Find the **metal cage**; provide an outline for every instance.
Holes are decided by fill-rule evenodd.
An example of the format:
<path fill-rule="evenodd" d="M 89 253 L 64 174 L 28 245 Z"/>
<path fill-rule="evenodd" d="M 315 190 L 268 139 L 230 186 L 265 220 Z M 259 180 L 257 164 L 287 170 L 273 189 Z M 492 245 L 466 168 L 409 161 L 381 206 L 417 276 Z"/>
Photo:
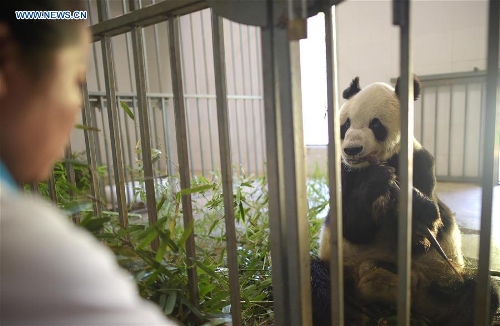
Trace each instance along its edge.
<path fill-rule="evenodd" d="M 202 161 L 209 165 L 216 161 L 220 164 L 223 183 L 231 309 L 233 325 L 242 325 L 236 246 L 235 222 L 232 195 L 232 155 L 243 156 L 241 149 L 251 151 L 250 145 L 234 148 L 235 134 L 231 132 L 228 102 L 237 99 L 228 95 L 228 76 L 235 73 L 226 70 L 227 58 L 235 55 L 227 52 L 224 18 L 257 27 L 252 31 L 258 40 L 256 58 L 263 71 L 245 70 L 257 81 L 256 88 L 262 87 L 263 93 L 242 94 L 243 104 L 257 108 L 246 132 L 266 135 L 252 145 L 254 150 L 261 153 L 259 159 L 252 163 L 248 152 L 246 158 L 257 171 L 260 161 L 267 159 L 274 309 L 276 325 L 311 325 L 311 310 L 308 232 L 305 161 L 300 90 L 300 69 L 299 40 L 305 36 L 307 18 L 319 12 L 324 12 L 328 92 L 328 124 L 329 128 L 328 169 L 332 218 L 331 229 L 331 265 L 333 325 L 344 324 L 343 308 L 342 239 L 340 183 L 340 138 L 338 108 L 336 7 L 343 1 L 314 0 L 266 1 L 223 1 L 179 0 L 158 2 L 142 8 L 139 1 L 121 2 L 123 13 L 112 18 L 109 1 L 97 0 L 97 7 L 89 8 L 91 14 L 97 11 L 98 21 L 94 18 L 91 27 L 93 35 L 93 55 L 96 62 L 102 59 L 102 81 L 97 77 L 105 92 L 90 92 L 84 87 L 83 123 L 90 126 L 107 126 L 109 144 L 100 143 L 92 131 L 84 130 L 88 163 L 94 170 L 102 159 L 99 146 L 109 146 L 108 155 L 114 169 L 108 183 L 116 186 L 116 204 L 122 227 L 127 228 L 126 183 L 128 179 L 124 159 L 131 161 L 130 140 L 122 139 L 132 134 L 139 140 L 142 152 L 149 153 L 156 140 L 152 136 L 162 130 L 167 150 L 177 158 L 182 188 L 190 188 L 190 177 L 193 172 L 193 150 L 188 143 L 190 129 L 188 104 L 184 81 L 180 21 L 184 15 L 211 8 L 212 40 L 213 79 L 216 96 L 204 99 L 194 96 L 194 101 L 205 101 L 214 107 L 204 119 L 219 133 L 206 144 L 217 149 L 221 156 Z M 489 15 L 487 68 L 484 87 L 484 123 L 482 127 L 482 204 L 476 311 L 476 325 L 485 325 L 488 317 L 490 252 L 493 190 L 498 166 L 498 132 L 496 122 L 499 45 L 499 0 L 490 0 Z M 399 279 L 398 324 L 409 325 L 411 211 L 413 114 L 412 55 L 410 1 L 393 0 L 393 24 L 400 26 L 401 124 L 403 145 L 401 151 L 401 180 L 402 196 L 400 204 L 398 261 Z M 118 69 L 113 56 L 112 38 L 123 36 L 132 56 L 127 59 L 129 67 L 134 67 L 127 80 L 136 92 L 117 92 Z M 156 52 L 157 65 L 169 66 L 171 93 L 166 96 L 149 93 L 147 75 L 157 73 L 148 70 L 145 53 Z M 143 155 L 145 186 L 149 223 L 157 221 L 153 164 L 149 155 Z M 145 29 L 151 26 L 158 45 L 158 28 L 165 28 L 167 37 L 169 61 L 162 61 L 159 49 L 146 45 Z M 139 126 L 123 126 L 119 101 L 133 103 Z M 199 305 L 196 266 L 189 269 L 189 296 L 192 304 Z M 189 225 L 193 219 L 191 195 L 182 195 L 184 225 Z M 185 244 L 188 257 L 195 258 L 195 242 L 192 233 Z M 152 106 L 165 113 L 166 107 L 172 108 L 171 115 L 156 116 Z M 96 177 L 92 179 L 92 191 L 98 193 L 102 187 Z M 99 208 L 96 204 L 94 213 L 99 214 Z M 249 116 L 238 118 L 248 122 Z M 205 136 L 198 134 L 201 143 Z M 167 126 L 175 127 L 175 132 Z"/>

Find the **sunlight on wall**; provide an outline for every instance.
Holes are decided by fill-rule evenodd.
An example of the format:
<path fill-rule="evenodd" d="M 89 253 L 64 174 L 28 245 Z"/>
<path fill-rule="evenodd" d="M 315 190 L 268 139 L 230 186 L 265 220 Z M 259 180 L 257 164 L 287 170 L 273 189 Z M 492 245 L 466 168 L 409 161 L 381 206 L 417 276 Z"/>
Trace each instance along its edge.
<path fill-rule="evenodd" d="M 328 142 L 328 132 L 326 114 L 327 103 L 326 86 L 326 70 L 324 16 L 322 13 L 308 19 L 308 38 L 300 41 L 301 71 L 302 103 L 303 110 L 304 138 L 306 145 L 326 145 Z"/>

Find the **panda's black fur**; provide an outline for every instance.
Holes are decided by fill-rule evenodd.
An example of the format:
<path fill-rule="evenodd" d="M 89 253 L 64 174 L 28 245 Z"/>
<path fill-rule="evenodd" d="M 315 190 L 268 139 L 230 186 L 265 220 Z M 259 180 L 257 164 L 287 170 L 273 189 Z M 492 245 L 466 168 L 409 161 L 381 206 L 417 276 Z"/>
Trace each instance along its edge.
<path fill-rule="evenodd" d="M 397 228 L 399 188 L 399 82 L 395 88 L 383 83 L 375 83 L 362 90 L 357 76 L 342 94 L 347 101 L 340 110 L 342 149 L 342 181 L 344 284 L 346 325 L 369 324 L 381 316 L 370 315 L 368 307 L 374 305 L 395 307 L 397 303 Z M 466 268 L 461 250 L 460 232 L 452 212 L 435 194 L 436 183 L 434 157 L 414 139 L 413 167 L 413 192 L 412 213 L 413 217 L 411 283 L 411 312 L 424 317 L 434 325 L 473 325 L 475 292 L 476 284 L 471 269 Z M 327 215 L 322 229 L 319 257 L 311 259 L 311 279 L 314 326 L 330 325 L 331 315 L 330 281 L 329 277 L 330 237 L 329 229 L 330 215 Z M 428 227 L 465 281 L 460 279 L 433 247 L 421 231 L 423 227 Z M 491 317 L 499 306 L 498 290 L 491 286 Z M 414 82 L 414 99 L 419 97 L 421 86 L 416 76 Z"/>

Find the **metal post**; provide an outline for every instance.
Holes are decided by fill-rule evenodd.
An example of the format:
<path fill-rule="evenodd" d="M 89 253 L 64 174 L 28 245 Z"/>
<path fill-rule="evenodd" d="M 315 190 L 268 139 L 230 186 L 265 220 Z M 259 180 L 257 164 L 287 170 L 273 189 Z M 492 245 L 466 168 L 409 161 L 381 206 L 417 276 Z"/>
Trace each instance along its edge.
<path fill-rule="evenodd" d="M 477 291 L 475 313 L 475 325 L 485 325 L 489 323 L 490 305 L 491 296 L 490 293 L 490 276 L 489 278 L 492 216 L 493 188 L 497 181 L 495 178 L 498 167 L 498 134 L 496 128 L 496 113 L 498 84 L 499 52 L 499 43 L 500 35 L 499 30 L 500 2 L 497 0 L 490 0 L 489 5 L 488 40 L 488 45 L 486 95 L 486 116 L 484 128 L 484 157 L 483 164 L 481 218 L 479 252 L 479 258 L 477 280 Z"/>
<path fill-rule="evenodd" d="M 229 121 L 227 102 L 227 94 L 224 41 L 223 19 L 212 12 L 212 25 L 213 41 L 214 63 L 217 104 L 217 113 L 220 153 L 222 182 L 223 186 L 224 206 L 226 233 L 227 256 L 229 273 L 231 310 L 232 318 L 232 324 L 238 326 L 242 325 L 238 268 L 237 251 L 237 246 L 233 194 L 232 169 L 231 159 L 232 159 L 230 144 Z"/>
<path fill-rule="evenodd" d="M 176 132 L 178 160 L 179 164 L 180 184 L 182 189 L 190 188 L 190 178 L 189 163 L 186 122 L 186 115 L 183 91 L 183 80 L 181 72 L 181 68 L 179 24 L 179 18 L 169 18 L 168 23 L 168 30 L 171 74 L 174 99 L 174 108 Z M 199 300 L 198 279 L 196 267 L 192 263 L 196 256 L 194 234 L 191 232 L 186 241 L 186 250 L 188 270 L 188 282 L 190 297 L 190 302 L 197 307 L 199 306 Z M 182 196 L 182 202 L 184 226 L 186 228 L 193 223 L 193 215 L 191 197 L 190 193 Z"/>
<path fill-rule="evenodd" d="M 134 52 L 134 62 L 135 70 L 138 105 L 142 155 L 144 174 L 144 179 L 146 194 L 146 204 L 148 211 L 148 216 L 149 224 L 153 225 L 157 220 L 156 202 L 155 193 L 153 169 L 151 154 L 151 143 L 150 128 L 148 110 L 148 103 L 146 91 L 147 86 L 146 81 L 146 75 L 143 38 L 142 27 L 135 27 L 132 31 L 132 40 Z M 153 250 L 157 250 L 159 245 L 159 241 L 157 237 L 151 244 Z M 130 2 L 131 10 L 134 10 L 133 1 Z"/>
<path fill-rule="evenodd" d="M 271 249 L 273 256 L 273 266 L 282 265 L 278 271 L 273 268 L 273 289 L 278 291 L 279 298 L 275 298 L 278 325 L 290 325 L 295 324 L 308 325 L 312 323 L 309 242 L 309 228 L 307 214 L 305 152 L 303 134 L 300 80 L 300 71 L 299 42 L 289 31 L 289 23 L 305 23 L 305 21 L 288 21 L 288 24 L 276 24 L 273 19 L 273 12 L 285 12 L 292 3 L 269 1 L 269 10 L 268 25 L 263 31 L 263 52 L 266 104 L 266 130 L 267 146 L 275 146 L 276 154 L 272 154 L 269 147 L 267 148 L 268 164 L 277 159 L 278 165 L 268 166 L 270 199 L 277 195 L 280 203 L 270 203 L 270 219 L 271 230 L 278 239 L 271 239 Z"/>
<path fill-rule="evenodd" d="M 411 257 L 411 241 L 412 235 L 411 231 L 412 221 L 412 199 L 413 177 L 413 137 L 414 103 L 413 77 L 411 51 L 410 32 L 410 0 L 394 0 L 394 24 L 400 25 L 400 62 L 401 66 L 400 81 L 400 92 L 399 96 L 401 109 L 400 108 L 401 120 L 401 148 L 399 157 L 400 185 L 398 232 L 398 298 L 397 311 L 398 325 L 409 325 L 410 317 L 410 285 Z"/>
<path fill-rule="evenodd" d="M 234 91 L 235 95 L 238 95 L 238 91 L 236 86 L 237 84 L 236 82 L 237 78 L 235 66 L 236 66 L 235 62 L 235 58 L 234 51 L 235 53 L 234 44 L 233 27 L 235 23 L 231 22 L 229 23 L 230 31 L 231 56 L 231 61 L 233 65 L 233 73 Z M 242 153 L 241 149 L 242 147 L 240 143 L 240 133 L 236 131 L 236 137 L 237 139 L 236 144 L 236 148 L 238 152 L 238 165 L 242 164 Z M 234 101 L 234 108 L 236 123 L 237 127 L 242 125 L 240 121 L 239 116 L 238 100 L 236 98 Z"/>
<path fill-rule="evenodd" d="M 283 238 L 282 221 L 281 202 L 282 190 L 280 187 L 280 170 L 278 152 L 278 113 L 276 107 L 278 102 L 274 87 L 277 82 L 277 78 L 274 65 L 275 62 L 273 48 L 274 40 L 273 24 L 271 14 L 268 12 L 269 20 L 268 28 L 262 28 L 262 60 L 264 103 L 264 109 L 260 110 L 265 114 L 265 137 L 266 145 L 261 148 L 266 149 L 267 161 L 267 165 L 269 208 L 270 239 L 271 255 L 273 264 L 272 275 L 275 325 L 290 325 L 290 317 L 287 312 L 288 304 L 288 293 L 287 259 L 285 251 Z M 269 8 L 271 8 L 271 2 L 269 2 Z"/>
<path fill-rule="evenodd" d="M 203 141 L 202 134 L 202 126 L 200 117 L 199 98 L 196 98 L 196 115 L 198 130 L 198 139 L 200 150 L 200 156 L 202 176 L 205 174 L 204 159 Z M 198 82 L 196 64 L 196 55 L 194 55 L 195 51 L 194 32 L 193 22 L 192 19 L 194 14 L 190 14 L 189 16 L 191 36 L 191 43 L 193 54 L 192 58 L 193 60 L 194 80 L 195 92 L 197 94 L 199 94 Z"/>
<path fill-rule="evenodd" d="M 91 195 L 95 198 L 100 199 L 100 190 L 99 179 L 97 173 L 97 162 L 96 145 L 98 141 L 94 130 L 84 130 L 84 135 L 86 147 L 87 160 L 90 171 L 91 191 Z M 94 110 L 90 106 L 87 84 L 85 81 L 82 87 L 83 106 L 82 115 L 82 121 L 84 125 L 92 127 L 97 127 L 92 118 L 91 110 Z M 102 212 L 101 206 L 99 202 L 94 202 L 93 205 L 94 216 L 100 217 Z"/>
<path fill-rule="evenodd" d="M 118 206 L 119 218 L 121 227 L 126 228 L 128 225 L 128 215 L 125 196 L 124 171 L 121 143 L 121 137 L 117 115 L 118 105 L 116 99 L 116 89 L 114 69 L 114 63 L 111 50 L 111 40 L 109 36 L 103 36 L 101 39 L 101 44 L 104 62 L 104 73 L 109 123 L 111 147 L 114 155 L 112 155 L 114 168 L 115 182 Z M 103 0 L 98 0 L 98 5 L 100 22 L 109 17 L 106 7 L 106 2 Z"/>
<path fill-rule="evenodd" d="M 213 171 L 215 170 L 214 155 L 213 134 L 212 131 L 212 123 L 208 122 L 209 140 L 209 150 L 210 154 L 211 170 Z M 207 94 L 210 94 L 209 84 L 208 66 L 208 62 L 207 55 L 203 55 L 204 63 L 205 85 Z M 210 100 L 208 97 L 206 100 L 207 106 L 206 110 L 209 117 L 211 112 L 210 107 Z M 206 38 L 202 36 L 203 53 L 207 53 L 206 46 Z M 205 26 L 204 14 L 201 11 L 201 26 Z M 212 11 L 208 11 L 210 15 Z"/>
<path fill-rule="evenodd" d="M 337 37 L 337 27 L 336 6 L 329 7 L 324 11 L 325 17 L 325 25 L 327 80 L 328 114 L 329 145 L 328 148 L 328 169 L 330 193 L 330 245 L 331 249 L 330 266 L 330 271 L 332 303 L 332 325 L 344 325 L 344 296 L 343 281 L 342 218 L 341 162 L 340 151 L 341 147 L 340 140 L 340 123 L 338 93 L 338 70 Z"/>
<path fill-rule="evenodd" d="M 49 196 L 53 203 L 57 204 L 57 196 L 55 183 L 55 179 L 53 171 L 52 171 L 48 179 L 48 190 Z"/>

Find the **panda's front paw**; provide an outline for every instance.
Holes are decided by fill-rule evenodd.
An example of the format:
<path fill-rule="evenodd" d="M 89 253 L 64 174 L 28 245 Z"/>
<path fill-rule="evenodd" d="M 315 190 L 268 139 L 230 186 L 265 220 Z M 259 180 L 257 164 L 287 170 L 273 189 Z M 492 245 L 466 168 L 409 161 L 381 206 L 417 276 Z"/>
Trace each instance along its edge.
<path fill-rule="evenodd" d="M 443 225 L 440 215 L 437 203 L 436 203 L 422 195 L 418 190 L 413 190 L 413 197 L 412 213 L 413 217 L 413 228 L 414 250 L 419 248 L 426 251 L 430 248 L 431 244 L 428 238 L 427 234 L 428 230 L 434 237 L 437 237 L 439 231 Z"/>
<path fill-rule="evenodd" d="M 397 188 L 396 178 L 396 172 L 394 168 L 390 166 L 382 164 L 373 164 L 366 168 L 366 175 L 367 177 L 364 185 L 366 193 L 366 201 L 373 206 L 374 211 L 378 210 L 382 207 L 386 207 L 392 199 L 391 193 Z"/>

